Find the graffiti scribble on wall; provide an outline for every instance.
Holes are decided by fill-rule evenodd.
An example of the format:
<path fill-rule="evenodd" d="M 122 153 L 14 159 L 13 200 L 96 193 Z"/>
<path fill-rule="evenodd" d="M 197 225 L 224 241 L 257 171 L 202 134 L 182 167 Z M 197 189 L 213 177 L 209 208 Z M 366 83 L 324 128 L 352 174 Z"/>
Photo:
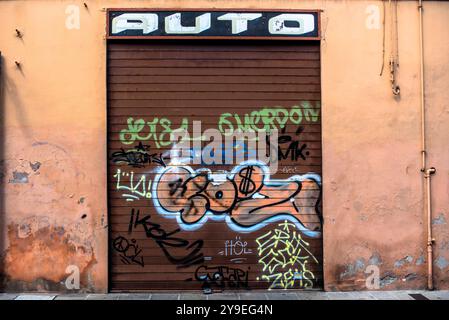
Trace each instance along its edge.
<path fill-rule="evenodd" d="M 202 283 L 202 288 L 205 293 L 212 293 L 213 290 L 223 290 L 226 288 L 238 289 L 239 288 L 249 289 L 248 282 L 250 266 L 246 271 L 242 269 L 223 266 L 208 266 L 202 265 L 197 268 L 195 272 L 194 279 L 190 278 L 185 281 L 190 281 L 194 280 L 198 281 Z"/>
<path fill-rule="evenodd" d="M 195 171 L 188 166 L 168 166 L 157 175 L 153 187 L 153 199 L 155 206 L 160 213 L 168 217 L 175 217 L 183 230 L 195 230 L 201 227 L 208 219 L 225 220 L 231 229 L 238 232 L 251 232 L 259 229 L 272 222 L 288 220 L 294 223 L 296 227 L 309 237 L 320 237 L 321 216 L 319 211 L 320 191 L 320 176 L 315 174 L 296 175 L 286 179 L 270 179 L 269 171 L 266 165 L 258 161 L 247 161 L 236 167 L 230 172 L 219 173 L 213 174 L 209 169 L 200 169 Z"/>
<path fill-rule="evenodd" d="M 154 163 L 165 167 L 165 160 L 169 158 L 163 157 L 162 153 L 154 153 L 150 152 L 150 146 L 141 144 L 143 143 L 141 142 L 133 148 L 126 150 L 122 148 L 118 151 L 112 153 L 111 157 L 111 161 L 115 164 L 125 164 L 136 168 L 143 167 L 148 164 Z"/>
<path fill-rule="evenodd" d="M 113 247 L 116 251 L 120 253 L 121 261 L 125 264 L 136 264 L 144 267 L 144 263 L 143 258 L 141 255 L 142 251 L 137 244 L 135 238 L 130 241 L 126 238 L 122 236 L 117 236 L 113 241 Z"/>
<path fill-rule="evenodd" d="M 322 226 L 321 201 L 321 177 L 313 168 L 320 170 L 321 145 L 320 138 L 320 102 L 300 101 L 288 106 L 271 106 L 252 109 L 242 108 L 221 111 L 216 110 L 191 116 L 183 111 L 168 111 L 156 116 L 145 116 L 140 112 L 128 116 L 120 128 L 118 144 L 114 144 L 110 160 L 114 166 L 113 187 L 120 201 L 112 203 L 121 208 L 126 206 L 125 199 L 140 208 L 129 208 L 127 234 L 116 234 L 112 244 L 117 260 L 129 266 L 121 265 L 123 272 L 132 272 L 142 266 L 149 279 L 161 287 L 183 279 L 182 287 L 201 289 L 206 293 L 231 289 L 248 289 L 252 286 L 273 289 L 303 289 L 317 286 L 322 276 L 318 274 L 320 251 L 315 251 L 320 245 Z M 123 230 L 123 221 L 121 216 L 115 223 Z M 122 209 L 117 209 L 118 214 L 123 215 Z"/>
<path fill-rule="evenodd" d="M 141 227 L 145 233 L 146 237 L 150 239 L 153 239 L 160 248 L 169 262 L 177 266 L 177 268 L 184 268 L 202 263 L 204 262 L 204 257 L 201 251 L 203 247 L 203 240 L 196 240 L 192 242 L 191 241 L 174 236 L 181 230 L 178 228 L 169 232 L 165 231 L 159 224 L 150 221 L 151 217 L 149 214 L 141 218 L 140 215 L 140 210 L 131 209 L 131 213 L 128 228 L 128 233 L 131 234 L 137 227 Z M 184 250 L 186 251 L 184 255 L 178 252 Z M 177 250 L 176 254 L 172 253 Z"/>
<path fill-rule="evenodd" d="M 318 263 L 318 261 L 308 249 L 309 243 L 302 239 L 300 232 L 297 231 L 295 224 L 286 220 L 282 223 L 279 223 L 276 228 L 257 238 L 259 262 L 263 267 L 262 271 L 263 275 L 257 280 L 264 280 L 270 283 L 269 289 L 279 288 L 284 289 L 292 288 L 296 285 L 300 288 L 309 288 L 313 287 L 314 274 L 309 268 L 310 259 Z"/>
<path fill-rule="evenodd" d="M 278 160 L 289 159 L 289 158 L 293 161 L 298 161 L 299 159 L 306 160 L 306 156 L 309 156 L 310 152 L 306 150 L 308 145 L 305 143 L 301 143 L 299 139 L 300 134 L 304 131 L 304 127 L 300 126 L 295 130 L 295 136 L 290 135 L 286 133 L 286 126 L 281 131 L 281 135 L 278 139 Z M 268 138 L 266 142 L 269 142 Z"/>
<path fill-rule="evenodd" d="M 230 261 L 236 263 L 241 263 L 246 260 L 245 255 L 249 255 L 253 253 L 252 249 L 248 248 L 248 242 L 243 240 L 243 242 L 240 236 L 236 236 L 235 239 L 226 240 L 224 244 L 224 250 L 219 251 L 218 254 L 227 257 L 231 257 Z"/>
<path fill-rule="evenodd" d="M 122 195 L 127 201 L 131 201 L 138 200 L 141 198 L 151 198 L 151 186 L 152 180 L 146 177 L 143 173 L 138 180 L 135 180 L 134 171 L 128 172 L 120 170 L 122 169 L 117 169 L 115 175 L 114 173 L 114 178 L 116 178 L 116 189 L 119 191 L 126 191 Z M 121 183 L 122 178 L 126 178 L 126 184 Z"/>

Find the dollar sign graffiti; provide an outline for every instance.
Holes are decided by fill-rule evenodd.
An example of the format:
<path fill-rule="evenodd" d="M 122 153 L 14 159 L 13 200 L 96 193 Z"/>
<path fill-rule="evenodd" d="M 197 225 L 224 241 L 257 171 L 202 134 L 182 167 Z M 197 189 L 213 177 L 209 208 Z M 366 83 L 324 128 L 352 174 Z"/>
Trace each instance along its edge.
<path fill-rule="evenodd" d="M 241 170 L 240 169 L 239 176 L 244 179 L 240 182 L 239 189 L 240 193 L 247 195 L 251 193 L 255 190 L 256 186 L 254 182 L 251 178 L 253 171 L 254 171 L 253 166 L 249 166 L 245 168 Z"/>

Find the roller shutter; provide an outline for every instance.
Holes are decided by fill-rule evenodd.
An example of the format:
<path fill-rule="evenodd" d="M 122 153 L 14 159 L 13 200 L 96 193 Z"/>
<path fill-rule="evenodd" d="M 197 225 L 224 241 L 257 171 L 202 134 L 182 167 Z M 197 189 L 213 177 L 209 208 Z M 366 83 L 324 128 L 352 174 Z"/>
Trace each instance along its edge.
<path fill-rule="evenodd" d="M 320 80 L 320 43 L 310 42 L 189 42 L 121 41 L 108 43 L 108 187 L 110 246 L 110 287 L 112 291 L 149 290 L 202 290 L 206 292 L 257 289 L 318 289 L 322 287 L 321 139 Z M 279 169 L 273 176 L 259 163 L 225 164 L 215 163 L 184 164 L 181 157 L 173 160 L 169 154 L 173 144 L 170 140 L 170 132 L 177 128 L 192 129 L 194 119 L 201 121 L 202 131 L 211 128 L 220 129 L 275 128 L 279 130 L 278 149 Z M 250 152 L 236 141 L 235 148 Z"/>

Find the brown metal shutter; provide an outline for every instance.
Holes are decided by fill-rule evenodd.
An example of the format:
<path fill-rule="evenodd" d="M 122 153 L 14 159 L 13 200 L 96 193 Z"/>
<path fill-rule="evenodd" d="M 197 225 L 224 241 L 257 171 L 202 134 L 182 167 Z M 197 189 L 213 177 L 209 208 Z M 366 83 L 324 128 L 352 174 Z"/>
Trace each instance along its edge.
<path fill-rule="evenodd" d="M 321 182 L 320 44 L 313 42 L 168 42 L 135 42 L 109 42 L 108 47 L 108 179 L 110 244 L 110 288 L 114 291 L 141 290 L 199 290 L 210 291 L 258 289 L 318 289 L 322 287 Z M 213 184 L 207 174 L 189 171 L 184 165 L 170 166 L 171 159 L 166 154 L 171 148 L 168 132 L 172 129 L 183 127 L 191 129 L 193 120 L 201 120 L 203 131 L 209 128 L 247 126 L 254 122 L 263 123 L 265 117 L 271 117 L 271 124 L 279 129 L 279 171 L 265 182 L 262 169 L 257 166 L 243 166 L 222 185 Z M 193 170 L 207 168 L 214 174 L 226 171 L 231 172 L 236 165 L 206 165 L 188 165 Z M 201 218 L 208 207 L 216 211 L 205 223 Z M 244 196 L 254 192 L 259 189 L 258 199 L 240 201 Z M 234 198 L 241 202 L 231 205 Z M 228 222 L 226 216 L 237 223 Z M 251 209 L 258 211 L 251 216 Z"/>

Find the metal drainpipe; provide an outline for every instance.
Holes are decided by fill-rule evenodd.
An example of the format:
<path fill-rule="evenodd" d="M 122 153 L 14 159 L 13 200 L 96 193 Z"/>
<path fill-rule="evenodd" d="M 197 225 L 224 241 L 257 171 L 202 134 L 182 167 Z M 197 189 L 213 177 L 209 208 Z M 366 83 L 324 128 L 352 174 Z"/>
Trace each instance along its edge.
<path fill-rule="evenodd" d="M 432 234 L 432 223 L 431 200 L 431 176 L 436 173 L 436 169 L 433 167 L 427 169 L 426 164 L 427 150 L 426 152 L 425 111 L 425 93 L 424 66 L 423 20 L 423 5 L 422 0 L 418 0 L 419 17 L 420 49 L 420 78 L 421 112 L 421 148 L 422 162 L 421 171 L 424 175 L 426 190 L 425 194 L 426 202 L 426 206 L 425 208 L 427 216 L 427 247 L 428 277 L 427 286 L 428 290 L 434 290 L 433 279 L 433 246 L 434 240 Z"/>
<path fill-rule="evenodd" d="M 433 246 L 434 240 L 432 236 L 432 229 L 431 224 L 432 226 L 431 202 L 431 175 L 435 173 L 436 169 L 432 167 L 426 170 L 425 169 L 424 177 L 426 181 L 426 192 L 427 214 L 427 242 L 428 264 L 428 282 L 427 286 L 428 290 L 434 290 L 433 281 Z"/>

